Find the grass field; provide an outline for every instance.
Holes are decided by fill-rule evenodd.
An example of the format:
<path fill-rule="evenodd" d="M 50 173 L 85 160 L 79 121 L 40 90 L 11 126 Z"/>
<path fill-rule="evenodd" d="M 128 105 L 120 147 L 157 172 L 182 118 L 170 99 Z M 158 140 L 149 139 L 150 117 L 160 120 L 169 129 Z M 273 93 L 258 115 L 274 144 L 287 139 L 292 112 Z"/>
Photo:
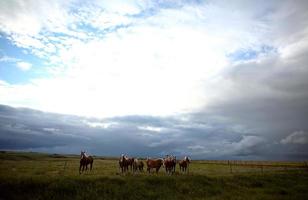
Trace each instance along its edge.
<path fill-rule="evenodd" d="M 78 170 L 79 164 L 79 160 L 78 156 L 68 155 L 54 155 L 34 153 L 0 152 L 0 199 L 308 199 L 308 172 L 306 163 L 300 162 L 278 162 L 234 161 L 193 161 L 190 167 L 189 174 L 183 174 L 178 172 L 178 165 L 177 168 L 177 173 L 171 176 L 166 175 L 163 168 L 158 175 L 154 174 L 140 173 L 134 174 L 130 173 L 124 174 L 120 174 L 118 168 L 117 160 L 111 158 L 95 157 L 93 171 L 79 175 Z"/>

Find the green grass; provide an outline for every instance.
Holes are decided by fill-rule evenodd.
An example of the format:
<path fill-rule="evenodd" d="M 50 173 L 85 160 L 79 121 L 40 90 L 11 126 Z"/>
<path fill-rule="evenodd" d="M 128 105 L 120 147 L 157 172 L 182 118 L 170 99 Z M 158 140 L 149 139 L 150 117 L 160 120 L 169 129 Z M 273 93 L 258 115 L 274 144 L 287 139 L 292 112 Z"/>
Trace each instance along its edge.
<path fill-rule="evenodd" d="M 79 160 L 77 156 L 67 155 L 53 155 L 33 153 L 0 152 L 0 199 L 308 199 L 308 170 L 302 167 L 304 163 L 262 162 L 255 163 L 249 162 L 244 165 L 232 165 L 232 174 L 229 165 L 224 161 L 215 162 L 207 161 L 193 161 L 191 165 L 189 174 L 184 174 L 177 172 L 174 176 L 169 176 L 164 173 L 162 168 L 158 175 L 143 173 L 133 174 L 129 173 L 124 175 L 120 174 L 118 169 L 117 160 L 99 157 L 95 158 L 93 171 L 79 175 L 78 170 Z M 262 172 L 260 166 L 265 165 Z"/>

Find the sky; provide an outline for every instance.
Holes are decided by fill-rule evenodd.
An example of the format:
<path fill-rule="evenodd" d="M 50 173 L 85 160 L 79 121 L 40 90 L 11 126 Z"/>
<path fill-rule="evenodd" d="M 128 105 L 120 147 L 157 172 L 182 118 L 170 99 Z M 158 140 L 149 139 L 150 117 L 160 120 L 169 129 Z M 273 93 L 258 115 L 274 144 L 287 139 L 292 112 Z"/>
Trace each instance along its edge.
<path fill-rule="evenodd" d="M 271 0 L 251 1 L 237 0 L 173 1 L 127 0 L 102 1 L 60 0 L 48 1 L 22 0 L 2 0 L 0 4 L 0 149 L 52 152 L 57 153 L 78 153 L 82 148 L 92 154 L 113 156 L 125 153 L 135 156 L 147 156 L 160 157 L 166 154 L 187 155 L 197 159 L 235 159 L 308 160 L 308 56 L 308 2 L 304 0 Z"/>

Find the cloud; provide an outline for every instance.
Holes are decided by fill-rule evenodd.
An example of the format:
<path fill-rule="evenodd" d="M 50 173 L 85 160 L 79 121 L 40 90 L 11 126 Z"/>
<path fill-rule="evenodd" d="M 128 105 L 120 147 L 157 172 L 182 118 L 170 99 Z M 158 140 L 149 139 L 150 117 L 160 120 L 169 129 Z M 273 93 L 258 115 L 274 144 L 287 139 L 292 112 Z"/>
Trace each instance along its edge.
<path fill-rule="evenodd" d="M 0 62 L 16 62 L 20 60 L 18 59 L 4 55 L 1 57 L 0 58 Z"/>
<path fill-rule="evenodd" d="M 23 108 L 14 108 L 2 105 L 0 107 L 0 143 L 1 149 L 41 151 L 53 153 L 75 153 L 80 151 L 80 149 L 85 149 L 93 154 L 115 156 L 125 153 L 134 156 L 143 156 L 160 157 L 170 153 L 181 157 L 186 155 L 190 155 L 195 159 L 201 158 L 206 159 L 279 159 L 291 160 L 307 158 L 308 153 L 305 149 L 299 148 L 290 148 L 289 143 L 283 144 L 276 144 L 275 140 L 269 136 L 263 135 L 264 136 L 253 135 L 245 131 L 233 128 L 227 124 L 208 119 L 206 123 L 202 123 L 194 118 L 192 114 L 185 116 L 186 120 L 183 120 L 184 116 L 163 117 L 143 116 L 127 116 L 102 119 L 49 113 Z"/>
<path fill-rule="evenodd" d="M 14 1 L 8 1 L 1 2 L 0 26 L 2 31 L 12 35 L 12 37 L 19 35 L 23 35 L 36 36 L 44 29 L 56 31 L 61 29 L 65 29 L 68 21 L 68 16 L 65 11 L 70 3 L 68 2 L 55 1 L 51 2 L 47 1 L 42 1 L 38 3 L 32 0 L 24 2 Z"/>
<path fill-rule="evenodd" d="M 170 115 L 197 110 L 209 101 L 212 91 L 205 90 L 202 85 L 215 77 L 230 64 L 226 55 L 245 47 L 257 48 L 261 45 L 257 41 L 264 36 L 264 31 L 255 32 L 252 27 L 267 26 L 267 22 L 254 16 L 264 11 L 260 8 L 253 10 L 254 5 L 245 4 L 244 8 L 254 13 L 240 12 L 232 13 L 230 5 L 224 6 L 212 3 L 189 3 L 181 2 L 176 4 L 168 2 L 160 3 L 134 1 L 124 2 L 88 2 L 80 3 L 72 1 L 64 4 L 60 1 L 48 2 L 43 1 L 38 5 L 33 1 L 22 3 L 13 1 L 4 3 L 3 8 L 13 7 L 13 12 L 2 12 L 2 29 L 11 41 L 19 47 L 25 48 L 33 54 L 47 61 L 50 71 L 55 73 L 62 78 L 31 80 L 36 84 L 28 84 L 34 94 L 31 99 L 32 103 L 24 106 L 36 105 L 36 108 L 48 111 L 59 112 L 82 115 L 103 116 L 130 115 L 138 114 L 161 115 Z M 49 91 L 44 97 L 52 98 L 64 95 L 67 100 L 61 101 L 53 100 L 55 106 L 50 106 L 47 101 L 38 96 Z M 21 22 L 27 19 L 35 22 L 31 28 L 32 23 Z M 20 95 L 20 99 L 28 99 L 28 95 L 24 96 Z M 81 109 L 86 102 L 88 109 Z M 48 7 L 48 12 L 40 12 Z M 217 19 L 217 16 L 226 16 L 230 16 Z M 79 90 L 66 95 L 68 91 L 74 91 Z M 11 101 L 10 105 L 19 105 Z M 65 86 L 60 88 L 58 82 Z M 229 23 L 234 20 L 238 23 Z M 13 20 L 3 20 L 8 18 Z"/>
<path fill-rule="evenodd" d="M 0 24 L 1 36 L 25 52 L 42 60 L 42 67 L 47 70 L 49 77 L 40 77 L 23 84 L 0 82 L 0 103 L 9 105 L 28 107 L 46 111 L 103 118 L 99 120 L 82 119 L 78 121 L 86 131 L 99 135 L 111 144 L 123 144 L 120 150 L 132 151 L 134 145 L 144 151 L 158 154 L 169 151 L 184 155 L 188 152 L 195 156 L 247 158 L 251 156 L 266 158 L 266 152 L 274 152 L 267 157 L 276 157 L 282 152 L 280 159 L 292 159 L 295 154 L 305 158 L 307 152 L 300 144 L 288 143 L 283 144 L 276 141 L 288 141 L 285 136 L 295 130 L 307 130 L 307 83 L 308 23 L 306 12 L 308 5 L 306 1 L 271 1 L 253 2 L 235 1 L 231 4 L 226 1 L 180 1 L 176 2 L 130 1 L 123 2 L 79 1 L 43 1 L 39 3 L 35 1 L 2 1 L 0 5 Z M 106 152 L 112 148 L 106 144 L 100 151 Z M 11 57 L 1 57 L 3 62 L 12 62 Z M 45 126 L 33 134 L 38 134 L 44 128 L 58 128 L 54 126 Z M 65 150 L 65 147 L 57 145 L 52 148 Z M 27 60 L 17 60 L 13 62 L 27 62 Z M 97 144 L 95 152 L 100 152 Z M 59 122 L 58 126 L 66 126 Z M 113 137 L 118 132 L 118 138 Z M 75 124 L 71 128 L 75 130 Z"/>
<path fill-rule="evenodd" d="M 308 142 L 308 133 L 304 131 L 296 131 L 292 133 L 285 138 L 280 141 L 283 144 L 307 144 Z"/>
<path fill-rule="evenodd" d="M 18 68 L 22 70 L 23 71 L 27 71 L 31 69 L 32 65 L 31 63 L 25 62 L 17 62 L 17 64 L 16 64 Z"/>
<path fill-rule="evenodd" d="M 160 127 L 146 126 L 145 127 L 141 126 L 142 127 L 137 127 L 141 130 L 145 130 L 155 132 L 160 132 L 164 129 Z"/>
<path fill-rule="evenodd" d="M 248 136 L 243 136 L 243 137 L 239 142 L 231 143 L 232 148 L 234 148 L 234 151 L 239 154 L 254 154 L 257 152 L 253 152 L 261 148 L 261 146 L 263 146 L 265 141 L 264 140 L 263 138 L 259 136 L 255 136 L 247 135 Z"/>

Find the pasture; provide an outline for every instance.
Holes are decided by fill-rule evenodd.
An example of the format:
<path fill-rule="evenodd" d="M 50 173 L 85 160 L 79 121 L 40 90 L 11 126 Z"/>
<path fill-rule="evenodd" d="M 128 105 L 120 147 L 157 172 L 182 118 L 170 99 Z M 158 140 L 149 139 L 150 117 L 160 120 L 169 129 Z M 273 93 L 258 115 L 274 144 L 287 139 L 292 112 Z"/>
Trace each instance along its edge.
<path fill-rule="evenodd" d="M 176 173 L 172 175 L 167 175 L 162 167 L 158 174 L 150 174 L 146 173 L 146 167 L 144 172 L 134 174 L 130 172 L 123 174 L 119 173 L 118 161 L 117 158 L 94 157 L 93 171 L 79 175 L 79 156 L 32 153 L 8 152 L 2 151 L 0 155 L 0 199 L 308 199 L 308 172 L 307 163 L 303 162 L 271 162 L 241 161 L 192 161 L 189 170 L 189 174 L 179 173 L 179 165 L 176 166 Z"/>

